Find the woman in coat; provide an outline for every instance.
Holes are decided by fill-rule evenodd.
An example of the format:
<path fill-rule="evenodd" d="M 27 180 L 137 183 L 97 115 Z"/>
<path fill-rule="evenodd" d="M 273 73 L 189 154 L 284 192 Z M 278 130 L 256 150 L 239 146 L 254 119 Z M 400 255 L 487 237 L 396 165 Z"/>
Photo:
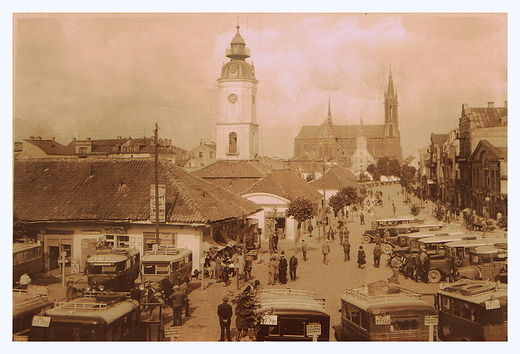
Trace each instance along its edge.
<path fill-rule="evenodd" d="M 366 255 L 364 250 L 362 246 L 360 246 L 358 250 L 357 260 L 358 266 L 358 268 L 364 269 L 366 262 Z"/>

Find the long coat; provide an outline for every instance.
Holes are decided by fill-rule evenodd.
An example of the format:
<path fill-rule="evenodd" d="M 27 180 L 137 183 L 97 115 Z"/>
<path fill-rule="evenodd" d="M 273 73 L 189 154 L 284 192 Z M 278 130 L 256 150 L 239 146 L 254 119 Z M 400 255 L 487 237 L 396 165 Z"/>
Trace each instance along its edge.
<path fill-rule="evenodd" d="M 363 265 L 366 264 L 366 255 L 364 250 L 363 249 L 359 249 L 361 250 L 358 250 L 357 262 L 359 265 Z"/>

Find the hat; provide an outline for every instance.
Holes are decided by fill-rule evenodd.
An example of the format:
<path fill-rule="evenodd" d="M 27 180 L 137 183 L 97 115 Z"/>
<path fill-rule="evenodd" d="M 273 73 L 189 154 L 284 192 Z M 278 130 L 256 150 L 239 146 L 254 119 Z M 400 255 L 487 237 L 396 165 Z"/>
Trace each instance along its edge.
<path fill-rule="evenodd" d="M 226 296 L 225 296 L 221 299 L 225 302 L 226 302 L 230 299 Z"/>
<path fill-rule="evenodd" d="M 175 290 L 179 289 L 179 285 L 174 285 L 173 288 L 173 290 Z"/>
<path fill-rule="evenodd" d="M 158 292 L 157 292 L 153 294 L 155 295 L 153 296 L 157 297 L 161 297 L 162 294 Z"/>
<path fill-rule="evenodd" d="M 284 255 L 284 251 L 283 252 L 282 250 L 281 255 Z"/>

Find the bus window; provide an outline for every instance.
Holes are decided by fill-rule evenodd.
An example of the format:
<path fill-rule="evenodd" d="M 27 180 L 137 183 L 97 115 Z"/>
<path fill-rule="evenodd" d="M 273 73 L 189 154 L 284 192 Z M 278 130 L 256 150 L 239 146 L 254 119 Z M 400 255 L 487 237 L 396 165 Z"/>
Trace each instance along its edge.
<path fill-rule="evenodd" d="M 156 274 L 167 274 L 169 273 L 168 269 L 168 265 L 166 265 L 158 264 L 156 268 Z"/>
<path fill-rule="evenodd" d="M 306 320 L 302 318 L 286 318 L 282 320 L 283 332 L 284 335 L 288 335 L 292 336 L 303 337 L 305 336 L 305 328 Z"/>
<path fill-rule="evenodd" d="M 279 336 L 280 334 L 280 326 L 279 324 L 275 326 L 268 326 L 268 335 L 271 336 Z"/>
<path fill-rule="evenodd" d="M 179 269 L 180 268 L 180 264 L 179 266 L 180 262 L 178 261 L 174 262 L 172 264 L 172 271 L 175 271 Z"/>
<path fill-rule="evenodd" d="M 391 331 L 408 330 L 419 329 L 419 318 L 415 316 L 411 317 L 392 318 L 391 325 Z"/>
<path fill-rule="evenodd" d="M 155 267 L 155 265 L 144 265 L 144 271 L 143 269 L 144 274 L 149 274 L 147 275 L 156 274 Z"/>

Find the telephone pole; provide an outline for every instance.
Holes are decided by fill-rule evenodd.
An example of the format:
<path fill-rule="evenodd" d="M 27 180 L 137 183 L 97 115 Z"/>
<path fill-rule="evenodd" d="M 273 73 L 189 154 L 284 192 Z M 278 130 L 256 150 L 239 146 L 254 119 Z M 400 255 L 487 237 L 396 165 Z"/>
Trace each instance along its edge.
<path fill-rule="evenodd" d="M 156 237 L 155 241 L 158 246 L 159 244 L 159 187 L 158 156 L 159 143 L 158 138 L 158 123 L 155 123 L 155 150 L 155 161 L 154 165 L 155 169 L 155 206 L 155 229 Z"/>

